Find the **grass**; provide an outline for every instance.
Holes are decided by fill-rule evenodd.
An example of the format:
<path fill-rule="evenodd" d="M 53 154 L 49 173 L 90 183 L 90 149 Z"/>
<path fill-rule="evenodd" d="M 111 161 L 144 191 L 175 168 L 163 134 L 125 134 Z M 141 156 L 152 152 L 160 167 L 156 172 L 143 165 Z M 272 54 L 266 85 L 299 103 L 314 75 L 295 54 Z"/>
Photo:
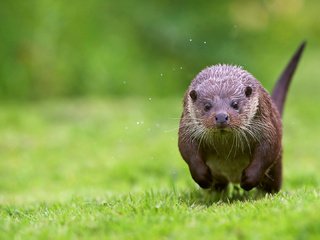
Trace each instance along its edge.
<path fill-rule="evenodd" d="M 190 177 L 186 164 L 182 161 L 177 148 L 177 128 L 181 107 L 180 99 L 125 99 L 121 100 L 101 99 L 59 100 L 21 104 L 9 103 L 0 105 L 0 239 L 193 239 L 320 239 L 320 192 L 319 183 L 320 155 L 318 147 L 319 120 L 318 110 L 308 103 L 317 101 L 317 96 L 298 96 L 294 99 L 289 97 L 284 120 L 285 131 L 284 144 L 284 188 L 278 195 L 257 196 L 253 193 L 245 194 L 234 191 L 223 197 L 206 194 L 199 190 Z"/>

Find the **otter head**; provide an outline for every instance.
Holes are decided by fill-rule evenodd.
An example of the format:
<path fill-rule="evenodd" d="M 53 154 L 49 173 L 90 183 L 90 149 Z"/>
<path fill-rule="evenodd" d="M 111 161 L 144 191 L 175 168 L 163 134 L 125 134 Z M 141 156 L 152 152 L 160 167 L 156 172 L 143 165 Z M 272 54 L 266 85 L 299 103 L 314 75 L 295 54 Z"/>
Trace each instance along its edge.
<path fill-rule="evenodd" d="M 204 130 L 219 132 L 231 132 L 238 129 L 241 130 L 248 128 L 257 111 L 258 105 L 258 95 L 257 91 L 259 84 L 255 78 L 246 71 L 239 67 L 226 65 L 218 65 L 202 70 L 192 83 L 189 89 L 189 110 L 191 117 L 195 121 L 198 126 L 202 126 Z"/>

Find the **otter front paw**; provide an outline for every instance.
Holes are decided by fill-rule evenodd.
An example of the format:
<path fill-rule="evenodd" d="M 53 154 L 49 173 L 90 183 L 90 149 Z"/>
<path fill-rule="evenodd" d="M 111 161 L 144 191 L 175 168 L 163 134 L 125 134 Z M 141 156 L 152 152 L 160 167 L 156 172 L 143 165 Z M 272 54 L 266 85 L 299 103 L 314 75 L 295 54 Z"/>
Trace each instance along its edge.
<path fill-rule="evenodd" d="M 202 188 L 206 189 L 212 187 L 213 181 L 213 180 L 210 169 L 205 165 L 201 165 L 203 166 L 199 166 L 192 168 L 190 166 L 190 170 L 192 177 L 197 184 Z"/>
<path fill-rule="evenodd" d="M 257 174 L 255 174 L 249 171 L 245 171 L 245 169 L 242 173 L 240 185 L 244 190 L 249 191 L 255 187 L 259 184 L 259 177 L 258 179 Z"/>

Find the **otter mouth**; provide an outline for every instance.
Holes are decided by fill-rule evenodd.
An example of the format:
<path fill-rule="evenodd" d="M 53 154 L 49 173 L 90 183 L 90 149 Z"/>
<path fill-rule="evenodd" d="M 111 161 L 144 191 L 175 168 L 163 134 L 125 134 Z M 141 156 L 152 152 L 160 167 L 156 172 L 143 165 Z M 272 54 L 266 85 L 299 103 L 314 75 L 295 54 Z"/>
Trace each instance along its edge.
<path fill-rule="evenodd" d="M 229 121 L 219 121 L 221 122 L 217 121 L 215 123 L 215 127 L 220 129 L 229 128 L 229 126 L 230 128 Z"/>
<path fill-rule="evenodd" d="M 218 128 L 217 131 L 217 133 L 222 134 L 227 134 L 231 133 L 231 129 L 229 128 Z"/>
<path fill-rule="evenodd" d="M 214 132 L 214 133 L 218 133 L 225 134 L 233 132 L 233 130 L 230 126 L 229 124 L 214 124 L 216 125 L 206 126 L 205 126 L 208 130 Z"/>
<path fill-rule="evenodd" d="M 224 123 L 220 123 L 216 124 L 216 129 L 220 131 L 230 131 L 231 130 L 229 125 Z"/>
<path fill-rule="evenodd" d="M 218 126 L 214 129 L 215 131 L 216 132 L 222 134 L 227 134 L 232 132 L 232 130 L 229 126 L 225 125 L 227 126 Z"/>

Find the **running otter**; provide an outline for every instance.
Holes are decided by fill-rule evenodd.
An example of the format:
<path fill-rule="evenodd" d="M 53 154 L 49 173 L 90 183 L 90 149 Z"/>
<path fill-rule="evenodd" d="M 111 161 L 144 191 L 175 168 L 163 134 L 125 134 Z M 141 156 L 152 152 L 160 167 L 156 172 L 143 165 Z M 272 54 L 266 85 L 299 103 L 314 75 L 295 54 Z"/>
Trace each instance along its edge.
<path fill-rule="evenodd" d="M 218 191 L 225 189 L 229 183 L 239 183 L 244 190 L 248 191 L 256 187 L 270 193 L 274 193 L 280 191 L 282 180 L 282 128 L 281 117 L 288 88 L 292 77 L 305 46 L 306 43 L 302 43 L 283 72 L 276 85 L 271 96 L 250 73 L 237 66 L 223 65 L 216 65 L 207 68 L 200 72 L 191 83 L 184 97 L 183 111 L 180 122 L 178 144 L 181 155 L 188 165 L 193 179 L 201 188 L 211 188 Z"/>

